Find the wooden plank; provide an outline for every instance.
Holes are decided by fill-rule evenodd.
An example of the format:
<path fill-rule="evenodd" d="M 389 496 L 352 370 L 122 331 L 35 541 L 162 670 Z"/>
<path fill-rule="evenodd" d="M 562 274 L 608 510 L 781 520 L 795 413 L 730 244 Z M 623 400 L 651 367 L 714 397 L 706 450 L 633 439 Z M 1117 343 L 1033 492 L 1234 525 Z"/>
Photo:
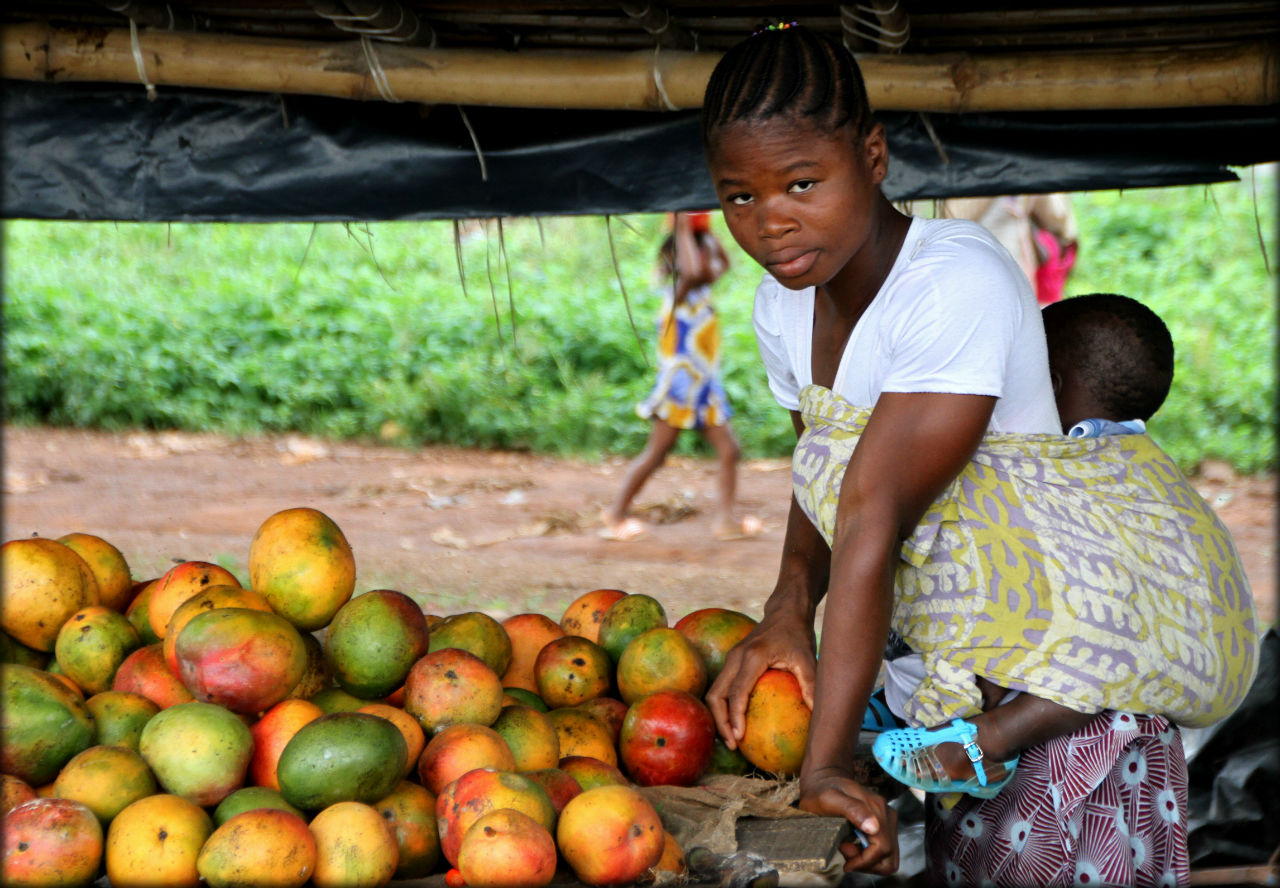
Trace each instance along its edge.
<path fill-rule="evenodd" d="M 843 818 L 814 816 L 780 820 L 745 818 L 736 824 L 735 829 L 739 851 L 759 855 L 780 872 L 806 872 L 815 873 L 825 869 L 837 854 L 839 844 L 848 840 L 852 833 L 849 822 Z"/>

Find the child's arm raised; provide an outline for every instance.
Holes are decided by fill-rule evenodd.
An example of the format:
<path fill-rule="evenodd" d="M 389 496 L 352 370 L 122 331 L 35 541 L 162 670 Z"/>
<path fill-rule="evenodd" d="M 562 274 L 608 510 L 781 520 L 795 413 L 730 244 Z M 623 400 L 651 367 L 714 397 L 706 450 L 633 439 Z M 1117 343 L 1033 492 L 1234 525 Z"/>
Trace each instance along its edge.
<path fill-rule="evenodd" d="M 730 260 L 719 241 L 708 231 L 705 235 L 704 243 L 709 255 L 709 272 L 712 283 L 720 278 L 730 267 Z"/>
<path fill-rule="evenodd" d="M 691 222 L 686 213 L 676 214 L 673 236 L 675 257 L 675 302 L 679 304 L 683 303 L 689 292 L 700 286 L 712 283 L 715 279 L 711 272 L 709 257 L 699 245 L 693 232 Z"/>
<path fill-rule="evenodd" d="M 991 396 L 925 393 L 884 393 L 878 401 L 844 475 L 837 513 L 822 637 L 831 653 L 818 659 L 812 723 L 801 778 L 801 807 L 812 812 L 846 817 L 868 835 L 872 845 L 849 858 L 846 868 L 888 873 L 889 858 L 881 835 L 883 826 L 890 826 L 882 799 L 852 779 L 850 769 L 868 699 L 878 672 L 892 614 L 894 577 L 902 540 L 911 533 L 930 504 L 946 489 L 972 457 L 988 425 L 996 400 Z"/>

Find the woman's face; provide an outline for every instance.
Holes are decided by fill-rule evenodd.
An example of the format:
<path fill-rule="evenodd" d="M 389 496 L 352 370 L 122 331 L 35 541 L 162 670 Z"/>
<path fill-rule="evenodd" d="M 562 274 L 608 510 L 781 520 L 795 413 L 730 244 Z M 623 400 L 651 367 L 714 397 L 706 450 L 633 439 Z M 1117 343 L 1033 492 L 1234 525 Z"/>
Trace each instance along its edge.
<path fill-rule="evenodd" d="M 880 197 L 879 187 L 887 170 L 887 147 L 879 124 L 859 143 L 849 124 L 830 134 L 799 118 L 776 118 L 762 122 L 733 124 L 719 131 L 708 154 L 708 163 L 728 228 L 740 246 L 789 290 L 824 285 L 838 275 L 868 242 Z"/>

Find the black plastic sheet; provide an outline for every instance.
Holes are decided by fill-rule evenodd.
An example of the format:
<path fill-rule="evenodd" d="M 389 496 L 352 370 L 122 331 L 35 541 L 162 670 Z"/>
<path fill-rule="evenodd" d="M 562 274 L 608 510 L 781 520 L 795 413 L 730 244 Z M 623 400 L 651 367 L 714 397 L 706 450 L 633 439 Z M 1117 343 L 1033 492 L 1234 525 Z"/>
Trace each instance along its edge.
<path fill-rule="evenodd" d="M 1193 867 L 1221 867 L 1265 863 L 1280 849 L 1280 637 L 1274 627 L 1264 636 L 1260 652 L 1258 677 L 1239 708 L 1228 719 L 1202 731 L 1183 733 L 1189 752 L 1189 856 Z"/>
<path fill-rule="evenodd" d="M 705 168 L 696 113 L 595 112 L 465 108 L 479 145 L 478 153 L 459 108 L 276 95 L 165 88 L 149 103 L 141 87 L 5 81 L 3 97 L 4 190 L 0 213 L 7 218 L 164 221 L 334 221 L 647 212 L 713 207 L 716 202 Z M 883 113 L 893 159 L 885 191 L 893 199 L 1138 187 L 1234 180 L 1230 167 L 1280 159 L 1280 108 L 1191 109 L 1151 113 L 962 115 Z"/>

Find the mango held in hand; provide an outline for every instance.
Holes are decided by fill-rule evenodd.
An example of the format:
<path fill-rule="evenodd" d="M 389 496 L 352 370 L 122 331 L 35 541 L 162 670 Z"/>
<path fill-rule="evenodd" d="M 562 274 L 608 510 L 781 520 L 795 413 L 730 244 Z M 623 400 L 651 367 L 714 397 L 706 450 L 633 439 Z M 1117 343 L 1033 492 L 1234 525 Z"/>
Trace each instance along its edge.
<path fill-rule="evenodd" d="M 326 626 L 353 594 L 355 579 L 355 564 L 352 550 L 339 527 L 324 513 L 308 508 L 295 508 L 279 512 L 267 519 L 258 529 L 251 544 L 249 559 L 250 587 L 264 596 L 276 612 L 302 630 L 312 631 Z"/>
<path fill-rule="evenodd" d="M 807 741 L 811 712 L 803 700 L 799 684 L 792 673 L 778 669 L 768 669 L 761 675 L 748 698 L 744 733 L 737 746 L 743 755 L 754 767 L 781 777 L 793 776 L 799 773 Z"/>
<path fill-rule="evenodd" d="M 8 541 L 0 547 L 0 628 L 22 644 L 39 651 L 52 652 L 61 627 L 71 615 L 86 607 L 99 604 L 100 595 L 97 581 L 88 564 L 71 548 L 53 540 L 34 537 Z"/>

